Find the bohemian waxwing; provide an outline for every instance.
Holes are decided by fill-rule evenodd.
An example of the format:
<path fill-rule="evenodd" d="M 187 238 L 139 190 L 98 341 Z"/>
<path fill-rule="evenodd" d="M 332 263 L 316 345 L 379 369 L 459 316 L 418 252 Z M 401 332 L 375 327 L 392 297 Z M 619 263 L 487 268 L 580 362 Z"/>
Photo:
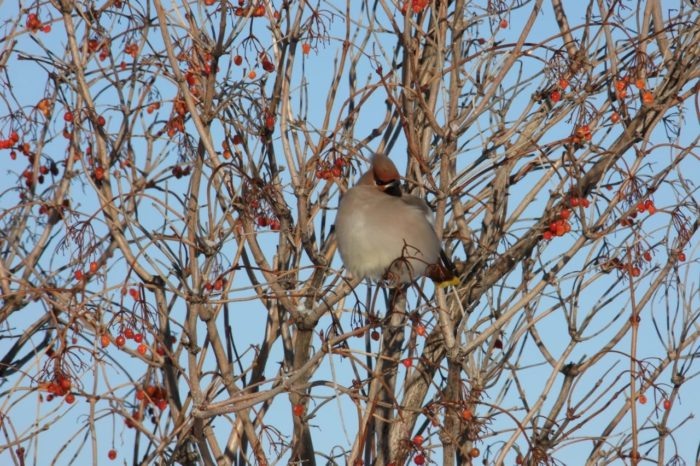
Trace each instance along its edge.
<path fill-rule="evenodd" d="M 335 225 L 338 248 L 345 267 L 356 277 L 368 278 L 375 281 L 388 280 L 390 284 L 409 283 L 426 274 L 438 282 L 445 282 L 451 278 L 445 275 L 445 268 L 441 266 L 441 245 L 433 227 L 433 215 L 425 200 L 401 192 L 398 170 L 391 160 L 383 155 L 375 155 L 370 168 L 359 180 L 357 184 L 346 192 L 340 200 Z"/>

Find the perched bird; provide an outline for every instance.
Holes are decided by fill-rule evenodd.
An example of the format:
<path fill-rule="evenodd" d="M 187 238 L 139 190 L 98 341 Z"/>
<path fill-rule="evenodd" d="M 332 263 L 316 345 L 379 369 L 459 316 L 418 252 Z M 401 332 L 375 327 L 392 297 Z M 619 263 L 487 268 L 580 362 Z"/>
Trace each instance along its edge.
<path fill-rule="evenodd" d="M 427 203 L 423 199 L 401 192 L 398 169 L 388 157 L 378 154 L 373 158 L 371 167 L 359 180 L 357 184 L 346 192 L 340 200 L 335 225 L 335 231 L 340 255 L 347 269 L 356 277 L 368 278 L 375 281 L 387 280 L 390 284 L 406 284 L 414 281 L 424 274 L 440 284 L 452 284 L 454 277 L 447 263 L 447 258 L 441 250 L 441 245 L 433 226 L 433 214 Z"/>

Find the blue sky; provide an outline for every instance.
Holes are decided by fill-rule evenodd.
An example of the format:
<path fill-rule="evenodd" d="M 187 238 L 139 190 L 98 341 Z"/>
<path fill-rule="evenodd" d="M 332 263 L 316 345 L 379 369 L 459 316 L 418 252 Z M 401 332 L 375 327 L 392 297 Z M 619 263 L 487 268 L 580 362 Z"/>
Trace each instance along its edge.
<path fill-rule="evenodd" d="M 1 388 L 17 387 L 0 405 L 0 412 L 31 413 L 26 419 L 13 418 L 14 428 L 21 433 L 39 418 L 38 424 L 61 424 L 62 428 L 39 435 L 39 443 L 28 444 L 27 449 L 37 464 L 47 464 L 76 431 L 75 425 L 85 422 L 89 405 L 82 400 L 70 407 L 62 403 L 38 404 L 36 394 L 24 390 L 31 385 L 29 378 L 15 377 Z M 354 439 L 355 407 L 346 397 L 335 396 L 341 392 L 323 385 L 312 390 L 315 399 L 311 409 L 319 408 L 311 422 L 316 448 L 328 453 L 335 444 L 347 449 Z M 331 24 L 329 43 L 320 43 L 294 72 L 305 77 L 305 92 L 309 93 L 308 126 L 322 130 L 321 118 L 325 111 L 325 91 L 329 85 L 338 51 L 337 44 L 343 38 L 344 23 L 337 17 Z M 232 294 L 230 309 L 237 350 L 245 353 L 243 362 L 250 362 L 255 354 L 251 348 L 263 338 L 266 311 L 253 299 L 246 278 L 239 272 L 233 286 L 241 286 L 240 292 Z M 113 350 L 114 361 L 107 360 L 82 376 L 86 390 L 94 386 L 107 399 L 112 392 L 124 397 L 144 371 L 143 364 L 131 355 Z M 537 328 L 546 348 L 557 358 L 569 342 L 564 311 L 555 307 L 548 313 L 543 313 L 559 301 L 551 287 L 531 304 L 536 314 L 542 316 Z M 629 294 L 615 298 L 610 316 L 597 314 L 589 329 L 590 343 L 578 346 L 566 361 L 576 361 L 597 351 L 602 343 L 621 327 L 629 315 Z M 121 455 L 133 449 L 133 431 L 123 429 L 121 419 L 112 415 L 107 401 L 97 409 L 96 438 L 97 456 L 101 465 L 109 448 L 116 447 Z M 532 399 L 528 403 L 534 403 L 551 376 L 554 386 L 561 383 L 561 377 L 553 373 L 530 338 L 519 341 L 519 365 L 529 368 L 520 375 Z M 7 66 L 23 77 L 13 79 L 14 91 L 24 105 L 32 105 L 43 96 L 46 74 L 35 62 L 12 59 Z M 658 296 L 644 312 L 637 351 L 638 358 L 655 357 L 663 348 L 663 340 L 658 337 L 651 316 L 656 316 L 663 336 L 663 309 L 659 309 L 663 296 Z M 384 94 L 378 91 L 365 105 L 358 117 L 353 137 L 360 140 L 380 123 L 384 115 Z M 332 381 L 343 387 L 350 386 L 355 376 L 347 359 L 336 356 L 326 358 L 314 379 Z M 459 166 L 467 166 L 478 157 L 490 131 L 489 121 L 479 120 L 464 138 L 471 140 L 457 161 Z M 120 298 L 120 291 L 126 275 L 124 260 L 116 257 L 110 267 L 110 275 L 105 284 L 94 284 L 96 292 L 103 286 L 116 301 L 127 307 L 134 306 L 130 297 Z M 485 297 L 469 318 L 464 342 L 490 326 L 490 312 L 499 295 L 495 293 Z M 362 56 L 358 83 L 376 81 L 375 65 L 390 68 L 391 56 L 378 48 L 384 43 L 379 38 L 374 57 Z M 697 419 L 690 419 L 677 434 L 679 454 L 690 464 L 698 447 L 694 433 L 700 430 Z M 697 378 L 690 378 L 676 407 L 670 413 L 670 426 L 679 423 L 698 406 L 688 395 L 700 390 Z M 280 395 L 274 399 L 269 409 L 269 422 L 282 432 L 289 434 L 291 423 L 288 396 Z M 7 161 L 0 179 L 0 206 L 3 210 L 17 203 L 16 194 L 5 191 L 24 167 Z M 679 267 L 679 276 L 683 278 L 689 307 L 698 306 L 698 265 L 690 261 Z M 488 393 L 485 401 L 508 408 L 518 405 L 517 393 L 503 391 L 510 374 L 503 372 L 496 387 Z M 140 209 L 141 219 L 148 230 L 163 231 L 163 205 L 144 202 Z M 525 18 L 515 11 L 508 16 L 510 27 L 504 30 L 494 27 L 494 35 L 485 37 L 488 44 L 495 40 L 512 41 L 522 29 Z M 590 374 L 618 389 L 625 380 L 616 382 L 604 372 L 613 364 L 621 365 L 630 360 L 625 355 L 609 354 Z M 573 464 L 590 451 L 589 442 L 576 439 L 555 454 L 564 464 Z M 578 272 L 586 266 L 586 255 L 578 255 L 559 274 L 564 291 L 577 284 Z M 557 35 L 557 28 L 548 6 L 529 41 L 534 43 Z M 596 304 L 606 285 L 616 278 L 614 273 L 587 290 L 576 305 L 583 312 Z M 639 408 L 640 420 L 648 420 L 647 428 L 639 435 L 642 439 L 656 435 L 650 426 L 662 414 L 652 400 Z M 92 441 L 87 430 L 79 430 L 69 447 L 58 457 L 55 464 L 70 464 L 72 456 L 85 441 L 88 446 Z M 554 260 L 577 240 L 574 236 L 556 239 L 543 253 L 543 262 Z M 31 304 L 19 315 L 13 316 L 10 322 L 18 330 L 45 311 L 39 304 Z M 535 75 L 514 104 L 513 115 L 517 115 L 543 81 Z M 55 23 L 51 33 L 34 37 L 50 49 L 62 49 L 61 24 Z M 86 213 L 98 211 L 98 205 L 87 185 L 83 195 L 78 194 L 75 207 Z M 689 144 L 700 132 L 697 120 L 692 119 L 692 109 L 688 109 L 688 123 L 677 144 Z M 507 440 L 515 426 L 504 416 L 500 416 L 489 426 Z M 261 240 L 268 258 L 273 258 L 280 237 L 276 233 L 264 232 Z M 645 220 L 658 237 L 667 228 L 668 218 L 661 215 Z M 662 189 L 655 194 L 655 201 L 661 210 L 675 202 L 670 190 Z M 405 166 L 405 141 L 400 137 L 391 154 L 400 166 Z M 674 149 L 655 151 L 649 163 L 662 166 L 668 157 L 674 157 Z M 619 408 L 625 397 L 620 395 L 600 416 L 602 423 Z M 219 419 L 214 424 L 217 437 L 223 442 L 229 430 L 227 421 Z M 569 136 L 570 126 L 564 123 L 553 130 L 551 141 Z M 149 258 L 165 270 L 170 269 L 167 258 L 154 250 Z M 72 258 L 58 250 L 51 256 L 52 266 L 68 263 Z M 697 159 L 690 159 L 678 169 L 684 173 L 693 173 L 700 169 Z M 531 183 L 512 193 L 513 200 L 524 197 L 537 180 L 534 175 Z M 91 447 L 80 449 L 76 464 L 90 461 Z M 334 184 L 328 213 L 331 222 L 339 188 Z M 59 137 L 45 148 L 46 152 L 66 150 Z M 175 305 L 172 316 L 174 323 L 184 319 L 184 307 Z M 341 85 L 334 115 L 339 114 L 347 88 Z M 167 99 L 173 87 L 162 80 L 157 90 Z M 222 255 L 222 262 L 233 260 L 234 245 L 230 243 Z M 110 89 L 101 94 L 101 103 L 109 116 Z M 39 49 L 27 36 L 22 36 L 22 50 Z M 38 359 L 24 369 L 31 375 L 46 362 Z M 577 23 L 584 13 L 571 4 L 570 19 Z M 533 218 L 541 215 L 542 198 L 531 206 Z M 524 75 L 532 74 L 535 59 L 523 62 Z M 436 430 L 429 428 L 425 435 L 431 444 L 437 443 Z M 522 277 L 515 273 L 503 284 L 517 286 Z M 272 362 L 281 359 L 282 349 L 280 343 L 274 347 Z M 504 343 L 517 326 L 515 321 L 504 329 Z M 214 133 L 214 146 L 220 149 L 224 134 Z M 95 342 L 79 338 L 79 344 L 89 351 Z M 687 251 L 688 258 L 697 257 L 695 240 Z M 327 329 L 332 322 L 329 316 L 319 323 L 318 329 Z M 350 328 L 349 311 L 341 317 L 345 330 Z M 589 387 L 582 384 L 574 393 L 583 397 Z M 184 190 L 186 180 L 171 182 L 171 186 Z M 268 378 L 276 376 L 277 365 L 270 363 Z M 664 255 L 660 248 L 654 263 L 663 264 Z M 434 325 L 432 314 L 425 311 L 426 325 Z M 366 342 L 358 339 L 354 348 L 361 352 Z M 247 69 L 233 67 L 232 72 L 244 76 Z M 13 4 L 3 8 L 9 16 L 17 6 Z M 624 433 L 616 432 L 610 439 L 612 445 Z M 353 298 L 349 297 L 344 309 L 352 310 Z M 332 266 L 341 269 L 340 259 L 336 256 Z M 0 340 L 0 355 L 9 343 Z M 482 351 L 474 351 L 473 358 L 485 357 Z M 362 154 L 367 157 L 375 147 L 367 147 Z M 642 278 L 640 288 L 647 286 L 650 278 Z M 575 306 L 568 302 L 567 311 L 572 315 Z M 205 358 L 205 364 L 213 368 L 213 359 Z M 670 373 L 658 379 L 670 383 Z M 486 416 L 488 409 L 484 406 L 477 414 Z M 592 270 L 584 276 L 590 278 L 599 272 Z M 555 400 L 548 398 L 542 403 L 551 405 Z M 204 333 L 200 331 L 200 344 L 204 343 Z M 8 458 L 6 452 L 0 452 L 0 459 Z M 364 299 L 364 287 L 357 294 Z M 406 372 L 400 367 L 399 380 Z M 181 395 L 188 394 L 183 384 Z M 596 214 L 591 210 L 588 214 L 592 219 Z M 172 154 L 158 154 L 172 159 Z M 670 283 L 675 288 L 683 283 Z M 455 256 L 464 255 L 458 249 Z M 412 303 L 418 298 L 412 293 Z M 434 452 L 433 461 L 440 457 Z M 105 377 L 106 372 L 117 374 Z M 79 186 L 73 193 L 81 193 Z"/>

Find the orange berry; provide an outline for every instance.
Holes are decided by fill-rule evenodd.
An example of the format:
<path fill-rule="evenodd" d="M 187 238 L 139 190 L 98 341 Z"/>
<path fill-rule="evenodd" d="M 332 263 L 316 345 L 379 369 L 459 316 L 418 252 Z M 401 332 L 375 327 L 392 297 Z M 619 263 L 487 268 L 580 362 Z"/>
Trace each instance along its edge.
<path fill-rule="evenodd" d="M 423 443 L 424 439 L 422 435 L 417 435 L 412 439 L 413 443 L 415 446 L 419 446 Z"/>
<path fill-rule="evenodd" d="M 653 94 L 649 91 L 643 91 L 641 92 L 642 102 L 645 104 L 649 104 L 653 103 L 654 99 Z"/>
<path fill-rule="evenodd" d="M 561 100 L 561 93 L 559 90 L 555 90 L 550 93 L 550 100 L 552 103 L 556 103 Z"/>
<path fill-rule="evenodd" d="M 567 80 L 563 78 L 561 78 L 558 83 L 558 84 L 561 89 L 565 89 L 567 88 L 569 84 Z"/>
<path fill-rule="evenodd" d="M 65 399 L 64 399 L 67 404 L 71 404 L 75 402 L 75 397 L 73 393 L 68 393 L 65 397 Z"/>
<path fill-rule="evenodd" d="M 110 339 L 108 334 L 102 334 L 100 338 L 100 342 L 102 347 L 104 348 L 108 347 L 110 343 Z"/>
<path fill-rule="evenodd" d="M 464 408 L 461 413 L 461 416 L 464 421 L 471 421 L 473 418 L 473 414 L 471 410 L 467 408 Z"/>
<path fill-rule="evenodd" d="M 639 394 L 638 399 L 639 403 L 641 404 L 645 404 L 647 403 L 647 399 L 646 395 L 642 393 L 643 394 Z"/>
<path fill-rule="evenodd" d="M 502 19 L 499 24 L 500 28 L 503 29 L 507 28 L 509 23 L 508 22 L 506 19 Z"/>
<path fill-rule="evenodd" d="M 255 71 L 253 70 L 252 70 L 248 73 L 248 77 L 251 79 L 255 79 L 257 75 Z"/>
<path fill-rule="evenodd" d="M 311 49 L 311 45 L 310 44 L 305 42 L 305 43 L 302 44 L 302 50 L 303 54 L 307 55 L 309 54 Z"/>
<path fill-rule="evenodd" d="M 479 457 L 480 453 L 479 449 L 475 447 L 471 449 L 469 453 L 470 457 L 475 458 Z"/>
<path fill-rule="evenodd" d="M 142 355 L 145 355 L 147 351 L 147 345 L 143 343 L 140 343 L 137 348 L 137 352 Z"/>
<path fill-rule="evenodd" d="M 615 112 L 614 111 L 611 115 L 611 119 L 610 117 L 612 123 L 616 123 L 619 122 L 620 118 L 620 117 L 619 113 Z"/>
<path fill-rule="evenodd" d="M 426 334 L 426 330 L 425 326 L 421 324 L 417 324 L 415 327 L 415 329 L 416 333 L 420 336 L 424 336 Z"/>

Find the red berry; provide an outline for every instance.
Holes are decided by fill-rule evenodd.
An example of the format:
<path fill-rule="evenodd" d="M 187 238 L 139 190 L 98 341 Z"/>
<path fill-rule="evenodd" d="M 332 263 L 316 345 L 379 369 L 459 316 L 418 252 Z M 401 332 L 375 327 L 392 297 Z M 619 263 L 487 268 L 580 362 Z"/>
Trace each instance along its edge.
<path fill-rule="evenodd" d="M 75 398 L 74 394 L 70 393 L 68 393 L 65 397 L 65 399 L 64 399 L 67 404 L 71 404 L 75 402 Z"/>
<path fill-rule="evenodd" d="M 672 405 L 671 401 L 668 399 L 664 399 L 663 404 L 664 409 L 667 410 L 671 409 Z"/>
<path fill-rule="evenodd" d="M 416 333 L 420 336 L 424 336 L 426 334 L 426 330 L 424 325 L 420 324 L 415 325 L 415 329 Z"/>
<path fill-rule="evenodd" d="M 507 28 L 508 26 L 508 21 L 506 19 L 502 19 L 499 24 L 500 28 L 503 29 Z"/>
<path fill-rule="evenodd" d="M 275 71 L 275 66 L 273 63 L 266 59 L 265 58 L 262 62 L 262 68 L 267 72 L 271 72 Z"/>
<path fill-rule="evenodd" d="M 240 55 L 236 55 L 234 58 L 234 64 L 239 66 L 241 65 L 243 60 L 241 56 Z"/>
<path fill-rule="evenodd" d="M 126 341 L 125 337 L 121 334 L 117 336 L 115 340 L 115 345 L 116 343 L 117 347 L 123 347 Z"/>
<path fill-rule="evenodd" d="M 124 336 L 128 339 L 133 339 L 134 337 L 134 333 L 133 329 L 128 327 L 129 328 L 126 328 L 124 332 Z"/>
<path fill-rule="evenodd" d="M 111 461 L 112 460 L 116 459 L 117 455 L 117 454 L 116 450 L 112 449 L 108 451 L 108 457 Z"/>
<path fill-rule="evenodd" d="M 100 338 L 101 346 L 104 348 L 108 347 L 110 343 L 110 339 L 108 334 L 102 334 Z"/>
<path fill-rule="evenodd" d="M 425 462 L 426 460 L 424 455 L 420 454 L 419 454 L 415 456 L 413 461 L 414 461 L 415 464 L 420 466 L 421 465 L 425 464 Z"/>
<path fill-rule="evenodd" d="M 304 408 L 303 405 L 299 404 L 295 404 L 293 407 L 293 414 L 298 417 L 302 416 L 304 412 Z"/>
<path fill-rule="evenodd" d="M 645 251 L 643 255 L 644 260 L 647 260 L 645 261 L 650 262 L 652 260 L 652 256 L 650 252 L 651 251 Z"/>
<path fill-rule="evenodd" d="M 413 363 L 411 358 L 406 358 L 401 361 L 403 365 L 407 368 L 411 367 Z"/>
<path fill-rule="evenodd" d="M 143 342 L 144 336 L 143 338 L 143 334 L 139 333 L 135 333 L 137 334 L 134 334 L 133 338 L 136 343 L 140 343 Z"/>
<path fill-rule="evenodd" d="M 686 260 L 686 256 L 684 252 L 683 253 L 682 251 L 678 253 L 678 257 L 677 255 L 679 261 L 684 262 Z"/>
<path fill-rule="evenodd" d="M 423 443 L 424 439 L 422 435 L 416 435 L 413 439 L 413 443 L 415 446 L 419 446 Z"/>
<path fill-rule="evenodd" d="M 559 90 L 555 90 L 550 93 L 550 99 L 552 103 L 556 103 L 561 100 L 561 93 Z"/>
<path fill-rule="evenodd" d="M 651 215 L 655 213 L 656 209 L 653 201 L 649 199 L 647 199 L 644 203 L 645 210 Z"/>

